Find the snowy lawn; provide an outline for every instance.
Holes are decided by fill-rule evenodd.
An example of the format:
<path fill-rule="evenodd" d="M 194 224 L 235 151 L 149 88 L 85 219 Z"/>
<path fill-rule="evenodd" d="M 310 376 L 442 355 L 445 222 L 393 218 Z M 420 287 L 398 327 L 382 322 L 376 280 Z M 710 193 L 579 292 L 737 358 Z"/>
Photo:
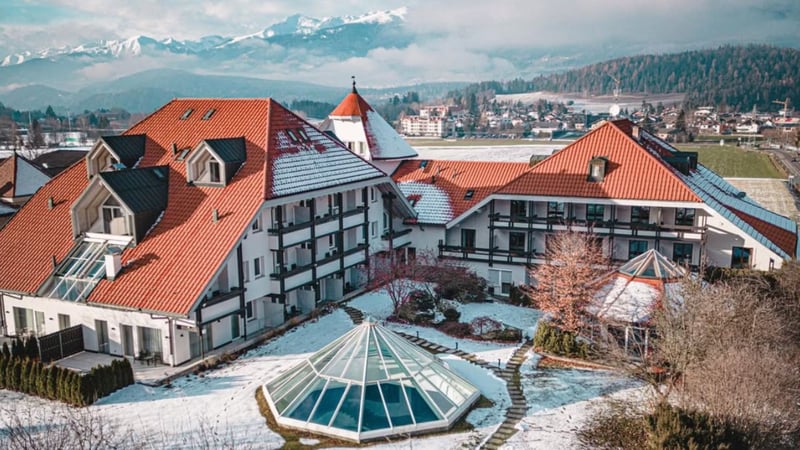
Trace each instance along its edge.
<path fill-rule="evenodd" d="M 250 351 L 224 367 L 205 373 L 203 377 L 191 375 L 175 380 L 170 387 L 152 387 L 136 384 L 118 391 L 90 406 L 89 410 L 107 422 L 127 426 L 139 442 L 146 442 L 155 448 L 181 445 L 198 439 L 199 433 L 213 433 L 220 436 L 228 436 L 236 442 L 224 441 L 226 447 L 230 445 L 261 448 L 278 448 L 283 445 L 283 439 L 276 433 L 268 429 L 258 409 L 254 396 L 257 388 L 289 368 L 306 355 L 321 348 L 335 338 L 352 328 L 352 322 L 344 312 L 337 311 L 321 318 L 318 323 L 308 323 L 291 331 L 267 344 Z M 9 391 L 0 391 L 0 414 L 13 414 L 15 406 L 52 407 L 60 409 L 61 405 Z"/>
<path fill-rule="evenodd" d="M 536 367 L 539 358 L 533 355 L 520 368 L 520 381 L 528 406 L 528 412 L 517 427 L 520 431 L 507 442 L 508 448 L 543 449 L 560 448 L 558 449 L 580 448 L 576 433 L 596 411 L 595 406 L 603 402 L 606 398 L 625 399 L 642 402 L 647 388 L 640 382 L 613 372 L 597 370 L 569 369 L 540 369 Z"/>
<path fill-rule="evenodd" d="M 411 334 L 443 346 L 458 349 L 475 354 L 486 361 L 495 363 L 500 360 L 502 366 L 510 359 L 519 344 L 498 343 L 456 338 L 429 327 L 401 324 L 393 322 L 388 322 L 384 325 L 390 329 Z M 486 316 L 503 323 L 523 330 L 523 334 L 532 335 L 541 312 L 535 309 L 499 303 L 469 303 L 463 304 L 452 302 L 461 313 L 459 321 L 467 323 L 478 317 Z M 392 314 L 393 308 L 391 300 L 383 290 L 376 290 L 357 297 L 350 301 L 349 305 L 362 311 L 366 317 L 371 317 L 377 320 L 384 320 Z"/>

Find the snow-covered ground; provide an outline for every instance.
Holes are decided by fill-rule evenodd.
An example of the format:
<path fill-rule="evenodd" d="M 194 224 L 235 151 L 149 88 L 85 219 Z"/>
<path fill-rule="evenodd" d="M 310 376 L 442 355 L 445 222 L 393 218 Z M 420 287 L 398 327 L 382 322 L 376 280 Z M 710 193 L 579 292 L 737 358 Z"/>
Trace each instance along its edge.
<path fill-rule="evenodd" d="M 563 148 L 566 144 L 533 144 L 531 145 L 496 146 L 448 146 L 414 147 L 418 154 L 418 159 L 451 160 L 492 161 L 515 162 L 523 162 L 528 163 L 532 155 L 547 156 L 552 154 L 554 150 Z"/>
<path fill-rule="evenodd" d="M 211 442 L 221 447 L 248 447 L 274 449 L 284 445 L 279 434 L 267 428 L 254 399 L 256 389 L 353 327 L 344 311 L 337 310 L 315 322 L 309 322 L 241 356 L 229 364 L 200 376 L 190 375 L 174 381 L 170 387 L 130 386 L 111 395 L 84 410 L 132 435 L 137 443 L 146 443 L 153 448 L 189 447 L 200 442 Z M 530 409 L 520 425 L 521 431 L 511 439 L 509 448 L 520 449 L 547 448 L 569 448 L 576 446 L 575 431 L 591 414 L 589 404 L 595 404 L 602 395 L 639 395 L 642 390 L 634 383 L 608 372 L 575 370 L 537 369 L 534 357 L 521 368 L 521 381 Z M 474 448 L 498 427 L 510 402 L 504 383 L 491 372 L 452 355 L 441 355 L 442 361 L 481 390 L 482 394 L 494 403 L 492 407 L 473 410 L 466 419 L 475 427 L 473 431 L 414 437 L 412 442 L 401 441 L 376 445 L 370 448 L 383 450 L 416 449 L 459 449 Z M 6 424 L 9 418 L 26 411 L 37 411 L 27 420 L 32 426 L 57 425 L 65 420 L 59 412 L 68 409 L 62 405 L 17 393 L 0 390 L 0 427 Z M 500 304 L 467 304 L 460 307 L 465 319 L 487 315 L 522 329 L 538 319 L 538 311 Z M 352 304 L 381 321 L 391 313 L 391 301 L 379 291 L 365 294 L 353 300 Z M 459 348 L 476 353 L 487 360 L 506 359 L 517 346 L 461 340 L 457 340 Z M 389 324 L 391 328 L 402 330 L 454 348 L 456 340 L 432 329 Z"/>

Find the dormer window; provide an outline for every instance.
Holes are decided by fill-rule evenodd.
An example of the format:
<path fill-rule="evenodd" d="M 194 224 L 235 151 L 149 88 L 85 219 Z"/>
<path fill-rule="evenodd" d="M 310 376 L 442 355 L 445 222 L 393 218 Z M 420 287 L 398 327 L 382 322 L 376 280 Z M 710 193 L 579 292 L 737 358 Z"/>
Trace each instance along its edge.
<path fill-rule="evenodd" d="M 73 233 L 75 237 L 88 233 L 98 233 L 119 236 L 131 236 L 135 242 L 141 241 L 166 207 L 168 192 L 168 176 L 169 170 L 167 166 L 158 166 L 139 169 L 128 169 L 110 172 L 102 172 L 93 178 L 85 190 L 72 206 L 71 210 Z"/>
<path fill-rule="evenodd" d="M 589 170 L 588 181 L 597 182 L 602 182 L 606 174 L 608 159 L 604 157 L 595 157 L 590 160 L 589 165 Z"/>
<path fill-rule="evenodd" d="M 190 116 L 192 114 L 193 110 L 191 107 L 184 112 L 180 118 L 180 120 L 187 120 Z"/>
<path fill-rule="evenodd" d="M 216 110 L 212 108 L 211 108 L 202 116 L 201 120 L 208 120 L 212 117 Z"/>
<path fill-rule="evenodd" d="M 468 190 L 467 190 L 464 197 L 465 200 L 470 200 L 473 198 L 474 194 L 474 190 L 470 190 L 472 189 Z"/>
<path fill-rule="evenodd" d="M 218 183 L 221 181 L 220 172 L 220 165 L 218 161 L 211 159 L 207 163 L 207 169 L 209 182 L 214 183 Z"/>
<path fill-rule="evenodd" d="M 243 138 L 225 138 L 223 139 L 209 139 L 202 142 L 192 151 L 186 159 L 187 181 L 199 185 L 225 186 L 230 182 L 246 160 L 246 145 Z"/>
<path fill-rule="evenodd" d="M 113 196 L 109 196 L 108 198 L 101 207 L 102 211 L 102 223 L 103 233 L 107 234 L 122 235 L 128 235 L 132 234 L 127 229 L 126 222 L 122 208 L 119 202 Z"/>
<path fill-rule="evenodd" d="M 100 138 L 92 149 L 87 153 L 86 158 L 87 172 L 90 178 L 101 172 L 120 170 L 135 167 L 139 161 L 144 156 L 145 150 L 146 135 L 122 135 L 120 136 L 104 136 Z"/>

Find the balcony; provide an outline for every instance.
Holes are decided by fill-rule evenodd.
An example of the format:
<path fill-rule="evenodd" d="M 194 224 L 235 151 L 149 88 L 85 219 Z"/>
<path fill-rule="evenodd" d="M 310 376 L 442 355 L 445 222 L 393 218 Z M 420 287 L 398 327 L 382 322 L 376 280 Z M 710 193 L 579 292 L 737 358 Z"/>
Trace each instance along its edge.
<path fill-rule="evenodd" d="M 212 291 L 210 298 L 208 295 L 204 296 L 203 305 L 208 306 L 216 304 L 221 303 L 230 299 L 235 298 L 241 295 L 244 291 L 243 289 L 236 287 L 232 287 L 226 291 Z"/>
<path fill-rule="evenodd" d="M 544 261 L 545 255 L 534 251 L 520 251 L 496 248 L 491 249 L 485 248 L 457 246 L 440 244 L 439 247 L 440 256 L 468 260 L 518 264 L 524 264 L 535 263 Z"/>
<path fill-rule="evenodd" d="M 310 270 L 316 266 L 318 269 L 332 262 L 337 261 L 342 257 L 336 250 L 324 253 L 326 254 L 315 262 L 299 266 L 296 264 L 280 266 L 275 266 L 273 271 L 269 277 L 274 280 L 285 279 Z M 350 249 L 343 252 L 343 256 L 347 258 L 351 255 L 361 253 L 363 254 L 368 245 L 361 243 Z"/>
<path fill-rule="evenodd" d="M 393 230 L 389 232 L 384 233 L 381 237 L 382 240 L 387 241 L 391 240 L 392 248 L 397 249 L 411 244 L 411 237 L 412 229 L 410 228 L 400 230 Z"/>
<path fill-rule="evenodd" d="M 527 216 L 529 217 L 502 215 L 497 213 L 490 217 L 491 228 L 521 231 L 527 230 L 532 231 L 545 231 L 549 232 L 569 230 L 580 232 L 591 232 L 599 236 L 637 237 L 655 239 L 689 241 L 701 241 L 706 231 L 706 227 L 684 226 L 668 226 L 651 223 L 638 223 L 622 222 L 617 220 L 603 221 L 590 221 L 573 218 Z"/>
<path fill-rule="evenodd" d="M 312 220 L 306 220 L 300 223 L 288 222 L 280 224 L 275 223 L 268 229 L 268 233 L 272 235 L 284 234 L 285 235 L 300 230 L 309 228 L 313 223 L 317 228 L 325 224 L 334 223 L 339 217 L 338 213 L 331 214 L 330 212 L 326 212 L 317 216 Z M 358 206 L 353 209 L 346 211 L 340 215 L 346 220 L 345 228 L 348 228 L 347 224 L 354 226 L 351 222 L 345 219 L 358 216 L 366 210 L 366 206 Z M 364 222 L 359 219 L 355 226 Z M 323 231 L 316 234 L 325 234 Z"/>

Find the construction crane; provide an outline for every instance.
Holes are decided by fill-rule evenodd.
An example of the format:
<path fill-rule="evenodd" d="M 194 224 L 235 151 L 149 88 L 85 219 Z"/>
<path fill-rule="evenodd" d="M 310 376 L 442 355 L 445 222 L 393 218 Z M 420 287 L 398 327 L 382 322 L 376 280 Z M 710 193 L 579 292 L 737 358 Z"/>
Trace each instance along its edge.
<path fill-rule="evenodd" d="M 778 104 L 783 106 L 783 111 L 782 109 L 784 119 L 788 118 L 788 106 L 790 102 L 790 100 L 788 96 L 784 101 L 774 100 L 773 99 L 772 103 Z"/>

